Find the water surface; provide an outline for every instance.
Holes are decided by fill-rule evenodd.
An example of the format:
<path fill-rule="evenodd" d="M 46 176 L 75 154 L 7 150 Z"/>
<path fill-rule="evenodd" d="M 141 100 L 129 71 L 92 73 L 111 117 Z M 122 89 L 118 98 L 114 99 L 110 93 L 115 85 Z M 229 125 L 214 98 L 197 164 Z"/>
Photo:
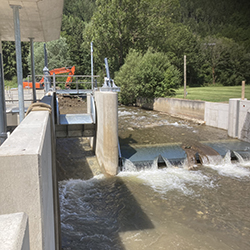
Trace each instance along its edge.
<path fill-rule="evenodd" d="M 250 218 L 249 214 L 250 208 L 250 161 L 241 159 L 232 163 L 228 152 L 224 159 L 209 162 L 197 171 L 189 171 L 182 165 L 158 169 L 155 165 L 140 170 L 129 167 L 114 177 L 107 177 L 101 174 L 87 180 L 81 179 L 64 180 L 59 183 L 60 191 L 63 249 L 124 249 L 133 250 L 144 249 L 148 250 L 161 249 L 250 249 Z M 184 140 L 197 140 L 201 141 L 224 140 L 228 139 L 227 134 L 224 130 L 218 130 L 201 125 L 177 119 L 152 111 L 145 111 L 135 108 L 123 108 L 119 108 L 119 136 L 123 144 L 144 144 L 167 143 L 173 140 L 180 142 Z"/>

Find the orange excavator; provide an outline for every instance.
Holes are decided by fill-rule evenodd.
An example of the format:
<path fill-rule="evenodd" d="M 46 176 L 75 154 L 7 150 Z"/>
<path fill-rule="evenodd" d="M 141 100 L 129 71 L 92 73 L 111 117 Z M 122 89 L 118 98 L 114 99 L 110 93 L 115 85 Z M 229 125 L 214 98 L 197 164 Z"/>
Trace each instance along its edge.
<path fill-rule="evenodd" d="M 56 74 L 60 74 L 69 73 L 65 84 L 65 86 L 67 89 L 72 81 L 72 75 L 74 75 L 75 71 L 75 66 L 69 66 L 71 67 L 67 67 L 57 68 L 50 71 L 49 72 L 50 75 Z M 42 77 L 42 79 L 38 82 L 35 83 L 36 90 L 37 89 L 43 89 L 44 87 L 44 77 Z M 23 88 L 32 88 L 32 82 L 23 82 Z"/>

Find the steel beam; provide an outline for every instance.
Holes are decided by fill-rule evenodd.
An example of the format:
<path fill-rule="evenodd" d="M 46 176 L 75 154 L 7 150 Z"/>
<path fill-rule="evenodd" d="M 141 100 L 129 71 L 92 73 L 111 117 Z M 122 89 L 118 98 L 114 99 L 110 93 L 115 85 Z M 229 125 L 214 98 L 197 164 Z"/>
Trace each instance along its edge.
<path fill-rule="evenodd" d="M 108 87 L 111 87 L 111 80 L 110 75 L 108 61 L 106 57 L 105 60 L 104 58 L 105 64 L 106 72 L 108 80 Z"/>
<path fill-rule="evenodd" d="M 15 5 L 11 5 L 11 7 L 13 10 L 14 23 L 15 37 L 16 57 L 17 78 L 18 86 L 19 109 L 19 118 L 20 124 L 24 118 L 25 114 L 24 103 L 23 81 L 22 63 L 21 46 L 20 24 L 19 14 L 19 10 L 21 7 L 22 6 Z"/>

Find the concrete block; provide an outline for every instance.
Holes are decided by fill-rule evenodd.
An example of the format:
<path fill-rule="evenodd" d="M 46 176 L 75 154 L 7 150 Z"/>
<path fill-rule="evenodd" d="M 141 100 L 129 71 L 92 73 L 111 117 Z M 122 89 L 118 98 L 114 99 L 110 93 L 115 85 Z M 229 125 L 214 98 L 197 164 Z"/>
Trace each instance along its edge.
<path fill-rule="evenodd" d="M 18 250 L 16 249 L 25 250 L 30 250 L 29 239 L 28 217 L 25 213 L 21 212 L 20 213 L 8 214 L 0 215 L 0 249 L 3 250 Z"/>
<path fill-rule="evenodd" d="M 0 213 L 3 214 L 21 212 L 25 212 L 29 217 L 30 248 L 38 250 L 47 249 L 55 249 L 55 237 L 54 214 L 52 175 L 52 144 L 51 125 L 48 111 L 37 111 L 29 114 L 14 131 L 8 139 L 4 142 L 0 148 L 0 172 L 1 176 L 0 189 Z"/>

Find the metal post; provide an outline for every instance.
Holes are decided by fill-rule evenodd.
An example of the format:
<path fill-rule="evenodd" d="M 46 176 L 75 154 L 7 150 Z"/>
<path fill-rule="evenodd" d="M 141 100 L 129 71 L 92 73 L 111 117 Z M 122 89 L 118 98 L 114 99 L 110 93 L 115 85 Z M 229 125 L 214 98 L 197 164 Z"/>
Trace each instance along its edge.
<path fill-rule="evenodd" d="M 184 100 L 186 97 L 186 93 L 187 95 L 186 88 L 186 55 L 184 55 Z"/>
<path fill-rule="evenodd" d="M 94 80 L 93 75 L 94 75 L 93 70 L 93 42 L 91 42 L 91 85 L 92 91 L 94 87 L 93 86 L 93 78 Z"/>
<path fill-rule="evenodd" d="M 79 94 L 79 88 L 78 81 L 78 77 L 76 77 L 76 86 L 77 94 Z"/>
<path fill-rule="evenodd" d="M 45 66 L 43 70 L 44 77 L 44 81 L 45 93 L 49 93 L 48 92 L 50 88 L 50 82 L 48 78 L 49 74 L 49 71 L 47 67 Z"/>
<path fill-rule="evenodd" d="M 19 14 L 19 10 L 21 7 L 22 6 L 12 5 L 11 8 L 13 8 L 14 21 L 15 37 L 16 57 L 17 78 L 18 86 L 19 109 L 19 119 L 20 123 L 24 118 L 25 114 L 24 101 L 23 82 L 22 64 L 21 45 L 20 25 Z"/>
<path fill-rule="evenodd" d="M 36 90 L 35 75 L 35 71 L 34 56 L 34 47 L 33 42 L 34 38 L 28 38 L 30 39 L 30 43 L 31 57 L 31 69 L 32 79 L 32 83 L 33 99 L 34 104 L 37 101 L 36 96 Z"/>
<path fill-rule="evenodd" d="M 7 137 L 7 125 L 6 112 L 5 95 L 4 83 L 3 70 L 2 59 L 2 55 L 0 52 L 0 145 L 2 144 Z"/>
<path fill-rule="evenodd" d="M 53 73 L 53 91 L 56 92 L 56 84 L 55 73 Z"/>
<path fill-rule="evenodd" d="M 104 58 L 105 64 L 106 72 L 108 80 L 108 87 L 111 87 L 110 75 L 109 70 L 108 61 L 106 57 L 105 60 Z"/>
<path fill-rule="evenodd" d="M 47 53 L 46 45 L 44 42 L 44 66 L 48 68 L 48 66 Z"/>
<path fill-rule="evenodd" d="M 242 81 L 242 92 L 241 99 L 244 100 L 245 98 L 245 81 Z"/>

